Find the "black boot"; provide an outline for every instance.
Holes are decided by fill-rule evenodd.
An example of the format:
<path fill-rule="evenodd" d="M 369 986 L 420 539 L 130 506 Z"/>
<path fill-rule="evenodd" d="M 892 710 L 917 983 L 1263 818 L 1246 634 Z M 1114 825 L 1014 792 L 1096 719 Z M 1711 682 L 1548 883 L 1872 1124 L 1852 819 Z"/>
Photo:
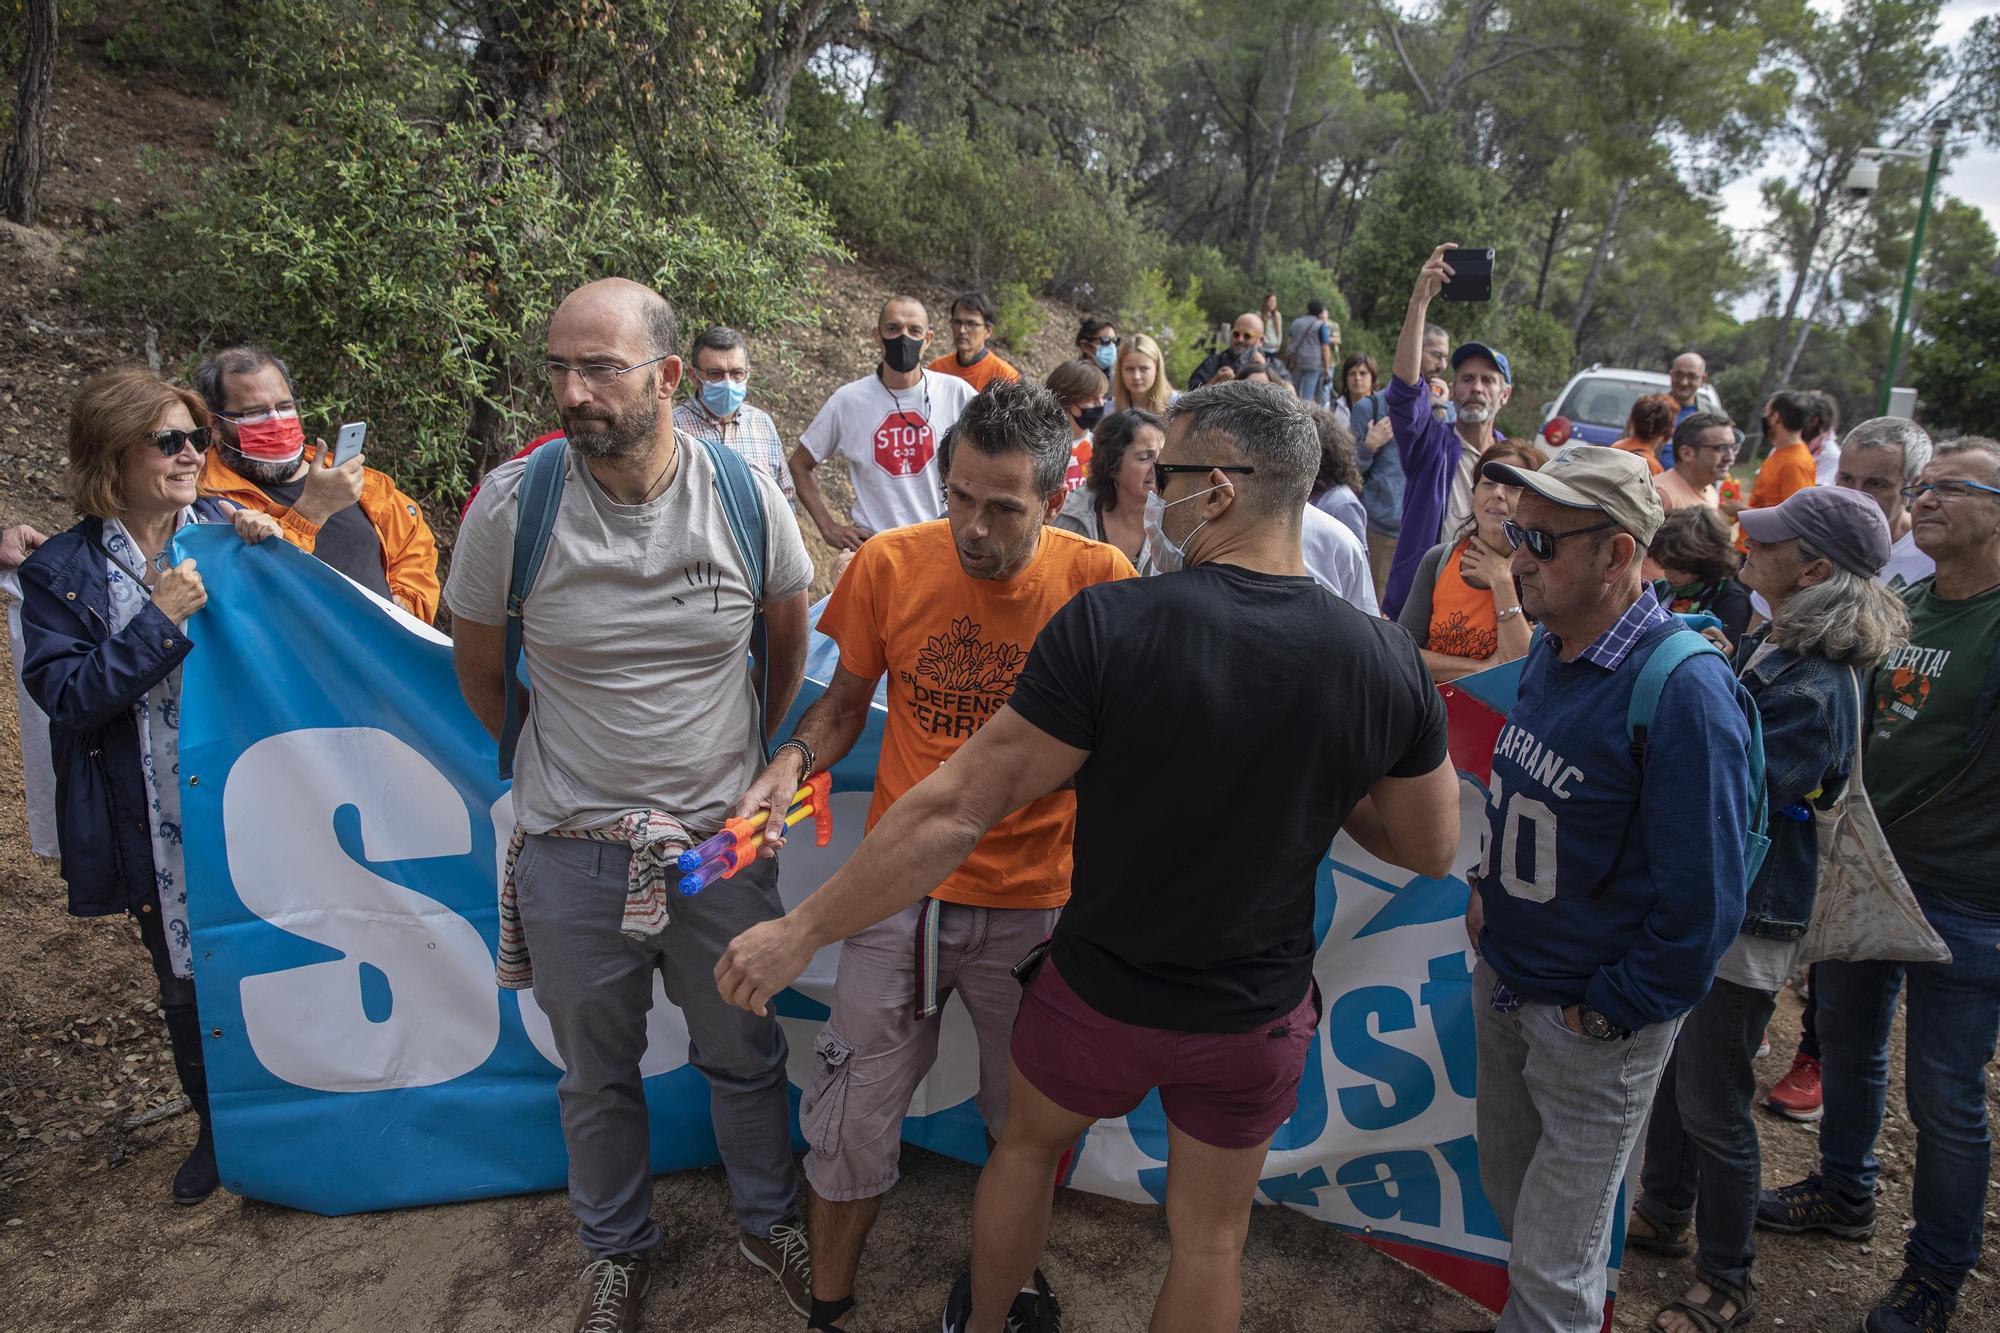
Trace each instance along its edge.
<path fill-rule="evenodd" d="M 219 1178 L 215 1152 L 199 1017 L 195 1006 L 193 984 L 177 980 L 173 986 L 162 985 L 162 1006 L 179 1081 L 201 1123 L 196 1144 L 176 1173 L 171 1185 L 174 1202 L 185 1205 L 199 1204 L 218 1188 Z"/>

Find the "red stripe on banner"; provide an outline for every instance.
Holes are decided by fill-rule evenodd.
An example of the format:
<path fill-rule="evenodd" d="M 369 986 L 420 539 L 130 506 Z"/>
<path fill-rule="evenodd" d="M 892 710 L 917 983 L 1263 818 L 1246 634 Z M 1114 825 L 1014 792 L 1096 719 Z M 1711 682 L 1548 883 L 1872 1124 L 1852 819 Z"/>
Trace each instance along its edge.
<path fill-rule="evenodd" d="M 1459 771 L 1476 777 L 1482 784 L 1490 782 L 1492 754 L 1506 718 L 1474 695 L 1446 684 L 1437 687 L 1446 704 L 1449 732 L 1449 753 L 1454 766 Z"/>
<path fill-rule="evenodd" d="M 1508 1291 L 1505 1265 L 1400 1242 L 1362 1235 L 1356 1238 L 1496 1312 L 1504 1306 Z M 1607 1297 L 1602 1328 L 1607 1333 L 1611 1326 L 1614 1297 Z"/>

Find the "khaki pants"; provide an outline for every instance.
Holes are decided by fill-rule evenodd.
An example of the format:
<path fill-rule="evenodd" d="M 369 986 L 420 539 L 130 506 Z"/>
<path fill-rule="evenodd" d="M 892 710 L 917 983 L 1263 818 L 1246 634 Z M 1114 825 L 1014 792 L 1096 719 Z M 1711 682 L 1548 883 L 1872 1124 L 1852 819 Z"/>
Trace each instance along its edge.
<path fill-rule="evenodd" d="M 1379 604 L 1384 593 L 1398 539 L 1395 535 L 1384 533 L 1370 526 L 1368 536 L 1368 559 L 1373 586 Z"/>

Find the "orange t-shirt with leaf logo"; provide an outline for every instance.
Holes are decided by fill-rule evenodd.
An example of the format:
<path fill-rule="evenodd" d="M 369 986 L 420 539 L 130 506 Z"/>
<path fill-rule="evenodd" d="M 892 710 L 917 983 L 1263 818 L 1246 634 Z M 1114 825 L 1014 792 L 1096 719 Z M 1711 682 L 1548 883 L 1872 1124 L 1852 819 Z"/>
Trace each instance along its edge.
<path fill-rule="evenodd" d="M 839 643 L 841 667 L 867 680 L 887 675 L 887 715 L 868 825 L 871 830 L 894 801 L 942 764 L 1008 700 L 1040 629 L 1079 589 L 1137 574 L 1129 561 L 1114 547 L 1044 525 L 1037 554 L 1022 573 L 1005 581 L 974 579 L 960 565 L 948 519 L 880 532 L 862 545 L 822 612 L 817 629 Z M 962 866 L 930 895 L 944 901 L 982 907 L 1041 908 L 1063 905 L 1069 895 L 1075 805 L 1073 793 L 1065 790 L 1040 798 L 994 826 Z"/>

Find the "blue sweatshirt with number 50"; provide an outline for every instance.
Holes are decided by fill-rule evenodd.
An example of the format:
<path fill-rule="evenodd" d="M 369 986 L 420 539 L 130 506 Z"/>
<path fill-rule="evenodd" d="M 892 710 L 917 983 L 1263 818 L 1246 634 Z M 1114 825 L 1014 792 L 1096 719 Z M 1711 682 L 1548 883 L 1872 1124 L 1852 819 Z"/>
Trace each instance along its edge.
<path fill-rule="evenodd" d="M 1644 661 L 1679 624 L 1670 620 L 1644 630 L 1613 669 L 1585 657 L 1560 662 L 1551 636 L 1540 635 L 1524 665 L 1518 697 L 1497 743 L 1489 792 L 1487 847 L 1475 883 L 1486 912 L 1480 952 L 1505 982 L 1527 1000 L 1557 1005 L 1581 1004 L 1632 1030 L 1682 1015 L 1706 994 L 1722 954 L 1739 931 L 1745 911 L 1744 845 L 1750 814 L 1746 797 L 1749 733 L 1727 661 L 1718 653 L 1700 653 L 1674 670 L 1657 704 L 1643 766 L 1631 752 L 1626 729 L 1627 707 Z"/>

